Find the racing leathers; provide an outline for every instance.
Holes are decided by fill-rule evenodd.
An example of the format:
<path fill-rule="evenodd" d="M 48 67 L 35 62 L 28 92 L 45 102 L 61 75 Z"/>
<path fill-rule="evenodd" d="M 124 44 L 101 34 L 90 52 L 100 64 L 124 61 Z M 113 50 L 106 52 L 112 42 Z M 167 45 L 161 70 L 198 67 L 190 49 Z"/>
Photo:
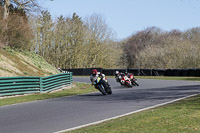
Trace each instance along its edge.
<path fill-rule="evenodd" d="M 106 80 L 105 77 L 105 75 L 99 72 L 98 71 L 96 75 L 92 74 L 90 77 L 90 79 L 92 83 L 92 85 L 94 81 L 99 77 L 100 77 L 104 80 Z M 96 86 L 95 84 L 95 88 L 98 88 Z"/>

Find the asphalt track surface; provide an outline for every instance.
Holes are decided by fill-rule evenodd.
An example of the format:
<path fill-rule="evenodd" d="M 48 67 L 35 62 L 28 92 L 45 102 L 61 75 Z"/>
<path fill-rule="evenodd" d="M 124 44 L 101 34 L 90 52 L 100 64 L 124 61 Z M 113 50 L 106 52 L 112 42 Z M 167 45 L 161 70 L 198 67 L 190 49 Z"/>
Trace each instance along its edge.
<path fill-rule="evenodd" d="M 67 129 L 102 120 L 120 115 L 159 104 L 171 101 L 180 98 L 191 95 L 200 93 L 200 82 L 184 81 L 157 80 L 143 79 L 138 80 L 140 85 L 139 87 L 127 88 L 122 86 L 113 79 L 108 79 L 113 91 L 112 95 L 103 96 L 100 92 L 82 95 L 67 97 L 57 98 L 37 101 L 5 106 L 0 106 L 0 133 L 51 133 Z M 74 77 L 73 81 L 80 82 L 89 82 L 89 77 Z"/>

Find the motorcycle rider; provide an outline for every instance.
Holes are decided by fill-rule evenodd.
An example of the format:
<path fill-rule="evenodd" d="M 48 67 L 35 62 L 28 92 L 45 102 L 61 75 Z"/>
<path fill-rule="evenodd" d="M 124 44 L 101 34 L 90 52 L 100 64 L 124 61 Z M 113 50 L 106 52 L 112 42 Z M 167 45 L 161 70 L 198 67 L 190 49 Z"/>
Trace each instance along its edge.
<path fill-rule="evenodd" d="M 135 78 L 133 73 L 124 72 L 126 73 L 124 73 L 126 77 L 127 76 L 129 79 L 132 74 L 134 80 Z"/>
<path fill-rule="evenodd" d="M 129 73 L 127 71 L 123 74 L 125 74 L 125 76 L 129 77 Z"/>
<path fill-rule="evenodd" d="M 106 75 L 102 74 L 95 69 L 94 70 L 93 68 L 92 73 L 90 77 L 91 82 L 93 82 L 98 78 L 96 77 L 102 76 L 104 80 L 105 76 Z"/>
<path fill-rule="evenodd" d="M 115 78 L 117 82 L 120 82 L 121 80 L 121 76 L 118 70 L 117 72 L 116 70 L 115 74 Z"/>
<path fill-rule="evenodd" d="M 119 71 L 116 71 L 115 73 L 115 77 L 119 76 L 120 72 L 119 74 Z"/>
<path fill-rule="evenodd" d="M 99 72 L 95 69 L 94 70 L 93 68 L 92 73 L 90 77 L 90 79 L 93 85 L 93 82 L 99 77 L 101 77 L 104 81 L 108 82 L 106 80 L 108 79 L 105 78 L 105 74 L 103 74 Z M 111 86 L 107 83 L 109 87 Z M 96 84 L 95 87 L 96 88 L 97 88 Z"/>
<path fill-rule="evenodd" d="M 135 78 L 133 73 L 129 73 L 129 77 L 130 79 L 130 75 L 131 77 L 132 75 L 134 80 Z"/>
<path fill-rule="evenodd" d="M 125 84 L 125 80 L 128 78 L 129 80 L 129 74 L 127 71 L 123 73 L 121 73 L 122 77 L 122 79 L 125 79 L 120 81 L 122 82 L 120 82 L 122 86 L 123 85 Z"/>
<path fill-rule="evenodd" d="M 125 75 L 125 73 L 121 72 L 120 75 L 121 76 L 120 83 L 122 85 L 124 85 L 125 81 L 123 80 Z"/>

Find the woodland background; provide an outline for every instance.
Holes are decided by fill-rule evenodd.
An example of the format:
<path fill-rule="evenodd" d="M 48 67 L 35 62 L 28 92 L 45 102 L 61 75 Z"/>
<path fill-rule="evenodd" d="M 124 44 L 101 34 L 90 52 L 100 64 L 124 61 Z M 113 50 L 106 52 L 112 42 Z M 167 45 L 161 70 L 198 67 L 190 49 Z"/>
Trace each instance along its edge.
<path fill-rule="evenodd" d="M 142 69 L 146 68 L 151 69 L 177 69 L 200 68 L 200 27 L 195 27 L 182 32 L 177 29 L 169 31 L 164 31 L 157 27 L 149 27 L 141 31 L 135 33 L 123 40 L 118 40 L 115 36 L 114 32 L 107 24 L 103 15 L 95 14 L 81 18 L 78 14 L 74 13 L 70 17 L 59 16 L 57 19 L 53 20 L 49 11 L 41 9 L 36 1 L 5 0 L 0 2 L 0 48 L 9 47 L 25 51 L 36 53 L 43 57 L 48 62 L 54 66 L 67 69 L 74 68 L 92 68 L 96 67 L 103 68 L 138 68 Z"/>

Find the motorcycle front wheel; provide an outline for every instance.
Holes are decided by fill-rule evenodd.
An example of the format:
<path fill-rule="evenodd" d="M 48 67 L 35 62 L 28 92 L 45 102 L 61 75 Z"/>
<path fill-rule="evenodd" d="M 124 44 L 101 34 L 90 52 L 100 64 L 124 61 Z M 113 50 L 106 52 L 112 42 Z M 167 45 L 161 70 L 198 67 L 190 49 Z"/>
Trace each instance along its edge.
<path fill-rule="evenodd" d="M 135 81 L 133 81 L 133 84 L 137 86 L 139 86 L 139 84 Z"/>

